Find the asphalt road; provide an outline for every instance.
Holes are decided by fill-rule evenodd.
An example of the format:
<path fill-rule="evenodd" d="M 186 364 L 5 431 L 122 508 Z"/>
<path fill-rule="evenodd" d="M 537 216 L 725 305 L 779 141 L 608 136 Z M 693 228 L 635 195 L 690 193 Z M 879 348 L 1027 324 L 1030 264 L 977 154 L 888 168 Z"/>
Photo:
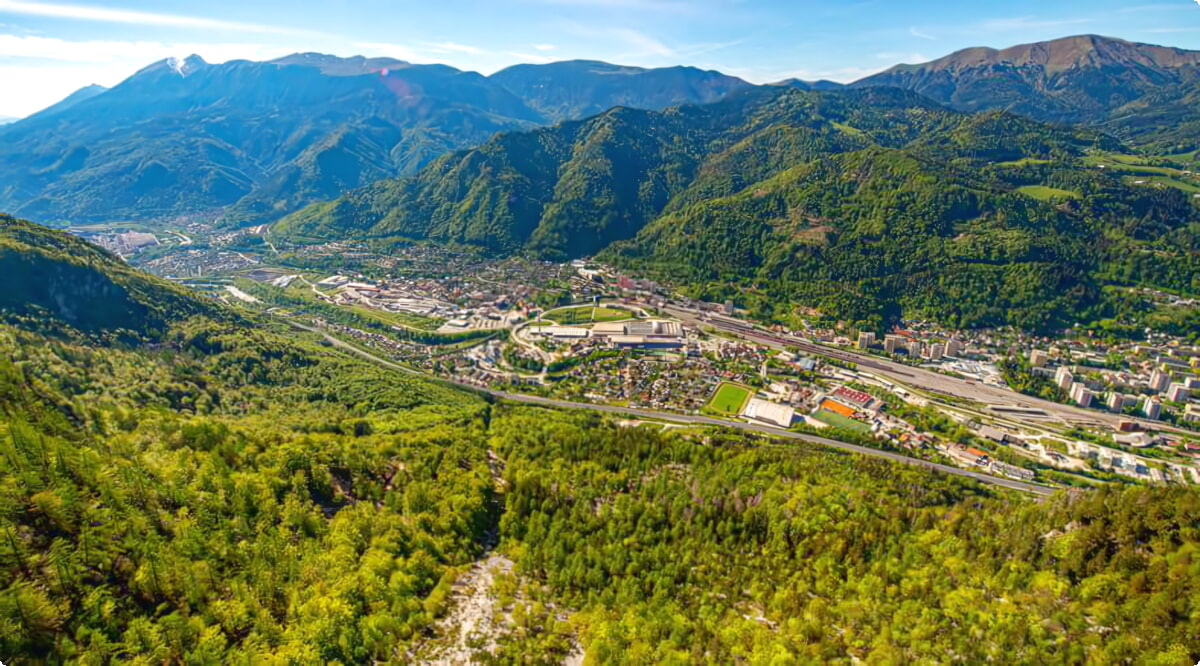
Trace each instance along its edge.
<path fill-rule="evenodd" d="M 445 381 L 478 392 L 489 394 L 497 398 L 514 402 L 564 409 L 580 409 L 696 425 L 729 427 L 761 434 L 780 439 L 798 440 L 865 455 L 883 458 L 952 475 L 974 479 L 980 482 L 1004 488 L 1045 496 L 1052 495 L 1056 490 L 1049 487 L 1003 478 L 919 459 L 892 452 L 847 443 L 807 434 L 793 432 L 756 424 L 695 415 L 683 415 L 636 408 L 565 401 L 489 389 L 462 382 L 433 377 L 371 354 L 315 328 L 288 320 L 291 325 L 321 335 L 333 345 L 388 368 L 436 381 Z"/>

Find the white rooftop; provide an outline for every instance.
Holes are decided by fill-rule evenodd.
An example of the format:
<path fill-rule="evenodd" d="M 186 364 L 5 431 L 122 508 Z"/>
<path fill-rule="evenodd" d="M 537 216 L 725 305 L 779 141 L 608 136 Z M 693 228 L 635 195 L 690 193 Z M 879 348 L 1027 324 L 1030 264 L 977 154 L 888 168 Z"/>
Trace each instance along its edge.
<path fill-rule="evenodd" d="M 785 428 L 790 426 L 794 417 L 795 411 L 791 406 L 775 403 L 757 398 L 752 398 L 747 404 L 742 413 L 745 417 L 767 422 Z"/>

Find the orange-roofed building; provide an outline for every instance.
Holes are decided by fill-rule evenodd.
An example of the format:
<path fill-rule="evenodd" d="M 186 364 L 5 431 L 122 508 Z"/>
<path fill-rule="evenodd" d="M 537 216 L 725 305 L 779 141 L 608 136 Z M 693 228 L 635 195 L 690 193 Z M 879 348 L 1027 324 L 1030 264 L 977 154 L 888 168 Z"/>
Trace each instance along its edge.
<path fill-rule="evenodd" d="M 821 408 L 837 413 L 849 418 L 854 418 L 855 410 L 847 406 L 835 401 L 826 398 L 821 404 Z"/>

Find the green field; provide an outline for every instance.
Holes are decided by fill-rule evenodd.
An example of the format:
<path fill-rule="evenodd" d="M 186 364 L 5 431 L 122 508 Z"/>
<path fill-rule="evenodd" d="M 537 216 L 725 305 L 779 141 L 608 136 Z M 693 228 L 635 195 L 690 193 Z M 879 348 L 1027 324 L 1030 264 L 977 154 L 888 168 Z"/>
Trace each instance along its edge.
<path fill-rule="evenodd" d="M 1078 198 L 1078 194 L 1074 192 L 1043 186 L 1037 185 L 1019 187 L 1018 191 L 1026 195 L 1042 201 L 1049 201 L 1053 199 L 1061 200 Z"/>
<path fill-rule="evenodd" d="M 820 409 L 812 415 L 816 419 L 835 427 L 864 432 L 869 432 L 870 428 L 866 424 L 826 409 Z"/>
<path fill-rule="evenodd" d="M 1191 183 L 1172 178 L 1157 176 L 1144 176 L 1140 177 L 1127 177 L 1124 179 L 1127 183 L 1131 183 L 1135 180 L 1144 180 L 1148 183 L 1160 183 L 1164 185 L 1178 189 L 1191 194 L 1200 193 L 1200 182 Z"/>
<path fill-rule="evenodd" d="M 543 315 L 544 318 L 564 325 L 583 324 L 597 322 L 619 321 L 633 318 L 633 313 L 626 310 L 602 306 L 596 307 L 585 306 L 581 307 L 566 308 L 551 311 Z"/>
<path fill-rule="evenodd" d="M 1181 174 L 1180 170 L 1174 168 L 1150 165 L 1145 163 L 1148 158 L 1119 154 L 1104 154 L 1102 155 L 1093 155 L 1083 158 L 1082 163 L 1086 165 L 1098 167 L 1102 165 L 1108 170 L 1145 174 L 1154 174 L 1166 176 L 1176 176 Z"/>
<path fill-rule="evenodd" d="M 1020 167 L 1032 164 L 1047 164 L 1052 162 L 1052 160 L 1026 157 L 1021 159 L 1013 161 L 998 162 L 994 166 L 1005 167 Z"/>
<path fill-rule="evenodd" d="M 720 385 L 706 407 L 712 410 L 726 414 L 739 414 L 751 397 L 751 390 L 746 387 L 726 382 Z"/>

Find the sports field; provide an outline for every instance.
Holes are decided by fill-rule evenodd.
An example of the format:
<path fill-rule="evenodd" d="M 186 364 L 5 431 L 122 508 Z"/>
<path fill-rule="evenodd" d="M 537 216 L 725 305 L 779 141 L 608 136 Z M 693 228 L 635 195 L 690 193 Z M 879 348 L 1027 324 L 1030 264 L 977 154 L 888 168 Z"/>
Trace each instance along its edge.
<path fill-rule="evenodd" d="M 585 306 L 581 307 L 564 308 L 548 312 L 543 315 L 544 318 L 564 325 L 573 325 L 597 322 L 619 321 L 633 318 L 633 313 L 626 310 L 602 306 L 598 307 Z"/>
<path fill-rule="evenodd" d="M 859 421 L 847 417 L 827 409 L 820 409 L 811 416 L 817 419 L 832 426 L 863 432 L 869 432 L 869 427 L 865 424 Z"/>
<path fill-rule="evenodd" d="M 736 384 L 725 382 L 720 385 L 707 405 L 709 409 L 726 414 L 737 414 L 741 412 L 751 395 L 750 389 Z"/>

